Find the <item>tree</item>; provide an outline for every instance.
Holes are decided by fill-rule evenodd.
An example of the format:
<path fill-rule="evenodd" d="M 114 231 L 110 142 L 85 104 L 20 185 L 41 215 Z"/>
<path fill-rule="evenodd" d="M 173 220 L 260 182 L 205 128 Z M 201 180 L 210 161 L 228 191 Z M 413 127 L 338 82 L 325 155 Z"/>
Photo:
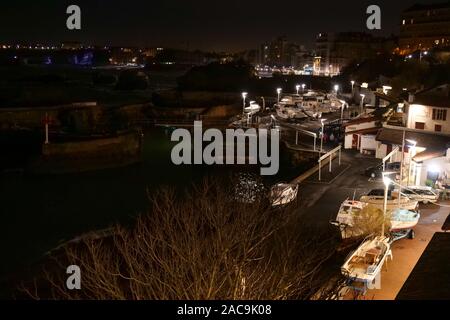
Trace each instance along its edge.
<path fill-rule="evenodd" d="M 330 272 L 323 266 L 335 253 L 335 237 L 321 234 L 310 228 L 302 228 L 302 224 L 295 213 L 294 206 L 273 210 L 266 198 L 250 204 L 237 203 L 231 190 L 207 180 L 182 196 L 171 189 L 162 189 L 150 198 L 151 210 L 147 215 L 140 216 L 133 227 L 114 226 L 107 237 L 94 233 L 66 245 L 52 256 L 52 261 L 43 268 L 42 277 L 22 286 L 22 290 L 34 298 L 77 299 L 303 299 L 324 299 L 332 297 L 344 282 L 338 269 Z M 65 268 L 69 265 L 78 265 L 81 269 L 82 279 L 81 283 L 82 289 L 70 291 L 65 288 L 66 275 Z"/>
<path fill-rule="evenodd" d="M 254 79 L 255 72 L 253 67 L 244 61 L 239 60 L 234 62 L 224 63 L 215 62 L 207 65 L 194 67 L 184 75 L 178 79 L 178 85 L 181 90 L 200 90 L 223 91 L 237 91 L 239 92 L 248 85 L 251 80 Z"/>

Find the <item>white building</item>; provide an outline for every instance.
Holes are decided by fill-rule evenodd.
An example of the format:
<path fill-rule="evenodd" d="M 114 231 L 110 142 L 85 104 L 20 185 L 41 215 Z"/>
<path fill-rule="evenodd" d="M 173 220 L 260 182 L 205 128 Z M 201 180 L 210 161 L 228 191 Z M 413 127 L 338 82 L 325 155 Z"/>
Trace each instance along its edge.
<path fill-rule="evenodd" d="M 422 130 L 432 132 L 439 132 L 450 133 L 450 84 L 440 86 L 419 92 L 415 95 L 411 95 L 407 104 L 408 107 L 407 128 Z"/>
<path fill-rule="evenodd" d="M 364 154 L 376 155 L 377 147 L 376 136 L 378 132 L 382 127 L 382 124 L 390 118 L 394 112 L 392 108 L 380 107 L 376 107 L 372 112 L 364 114 L 347 122 L 344 126 L 345 137 L 344 144 L 344 149 L 355 149 Z"/>
<path fill-rule="evenodd" d="M 433 183 L 439 178 L 446 178 L 450 177 L 450 134 L 442 133 L 427 132 L 420 129 L 412 129 L 396 126 L 385 125 L 379 131 L 376 137 L 377 144 L 376 151 L 376 157 L 382 159 L 392 151 L 395 147 L 399 147 L 399 152 L 394 154 L 391 161 L 402 161 L 402 148 L 403 142 L 405 147 L 403 157 L 404 162 L 403 183 L 410 185 L 424 185 Z"/>

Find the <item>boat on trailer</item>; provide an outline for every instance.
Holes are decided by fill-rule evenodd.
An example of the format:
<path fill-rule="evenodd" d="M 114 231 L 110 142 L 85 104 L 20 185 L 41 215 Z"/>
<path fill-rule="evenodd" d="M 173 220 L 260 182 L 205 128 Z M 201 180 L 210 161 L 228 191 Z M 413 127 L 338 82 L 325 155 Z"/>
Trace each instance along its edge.
<path fill-rule="evenodd" d="M 363 282 L 368 285 L 373 284 L 375 279 L 380 272 L 383 265 L 389 255 L 391 255 L 391 251 L 389 239 L 383 236 L 378 236 L 364 240 L 359 247 L 348 256 L 341 268 L 341 273 L 349 279 L 358 282 Z"/>
<path fill-rule="evenodd" d="M 354 225 L 354 218 L 358 216 L 363 209 L 369 205 L 368 203 L 360 201 L 346 199 L 341 205 L 335 220 L 330 221 L 331 224 L 339 227 L 343 240 L 352 237 L 360 236 L 362 231 L 353 229 Z M 404 231 L 408 231 L 415 227 L 418 223 L 421 215 L 418 212 L 400 208 L 386 210 L 390 216 L 391 227 L 390 230 L 393 233 Z"/>
<path fill-rule="evenodd" d="M 420 214 L 418 212 L 410 211 L 406 209 L 395 209 L 391 214 L 391 232 L 398 232 L 404 230 L 408 230 L 414 228 L 418 223 L 420 218 Z"/>

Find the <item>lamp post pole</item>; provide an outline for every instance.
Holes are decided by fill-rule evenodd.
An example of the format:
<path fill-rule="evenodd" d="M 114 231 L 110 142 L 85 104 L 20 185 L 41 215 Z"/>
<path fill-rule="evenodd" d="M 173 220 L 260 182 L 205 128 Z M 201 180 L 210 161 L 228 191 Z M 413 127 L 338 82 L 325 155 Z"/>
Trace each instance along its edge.
<path fill-rule="evenodd" d="M 385 230 L 385 220 L 387 209 L 387 200 L 388 192 L 389 182 L 385 182 L 384 198 L 383 207 L 383 215 L 382 228 L 381 235 L 384 236 Z"/>
<path fill-rule="evenodd" d="M 412 167 L 412 162 L 413 162 L 412 158 L 413 158 L 415 154 L 415 150 L 417 142 L 415 141 L 410 141 L 413 145 L 411 149 L 410 147 L 409 154 L 409 162 L 408 179 L 408 185 L 412 184 L 411 183 L 410 179 Z"/>
<path fill-rule="evenodd" d="M 323 146 L 324 130 L 324 119 L 322 119 L 321 122 L 321 143 L 320 152 L 322 155 L 323 151 Z"/>
<path fill-rule="evenodd" d="M 364 104 L 365 94 L 360 94 L 360 95 L 362 99 L 361 98 L 360 109 L 360 114 L 364 113 L 363 112 L 363 108 Z"/>
<path fill-rule="evenodd" d="M 247 93 L 248 92 L 242 92 L 243 104 L 243 113 L 242 113 L 244 117 L 245 109 L 245 104 Z"/>

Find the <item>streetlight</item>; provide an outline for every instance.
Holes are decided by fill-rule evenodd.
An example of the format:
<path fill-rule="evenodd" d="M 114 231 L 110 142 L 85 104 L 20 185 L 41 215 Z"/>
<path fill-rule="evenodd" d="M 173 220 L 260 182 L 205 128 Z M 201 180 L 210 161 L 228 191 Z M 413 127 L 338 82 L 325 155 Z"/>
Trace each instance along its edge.
<path fill-rule="evenodd" d="M 364 113 L 363 112 L 363 108 L 364 104 L 365 94 L 360 94 L 360 95 L 362 99 L 361 98 L 360 109 L 360 114 Z"/>
<path fill-rule="evenodd" d="M 428 51 L 424 51 L 422 54 L 422 51 L 420 51 L 419 56 L 419 60 L 421 61 L 423 56 L 426 55 L 424 56 L 428 55 Z"/>
<path fill-rule="evenodd" d="M 245 101 L 248 94 L 247 92 L 242 92 L 243 104 L 243 115 L 245 112 Z"/>
<path fill-rule="evenodd" d="M 352 93 L 353 93 L 355 81 L 353 80 L 349 81 L 351 82 L 352 89 Z"/>
<path fill-rule="evenodd" d="M 277 90 L 278 100 L 278 104 L 280 101 L 280 95 L 282 91 L 282 89 L 281 88 L 277 88 L 276 92 Z"/>
<path fill-rule="evenodd" d="M 334 90 L 337 96 L 337 94 L 339 89 L 339 85 L 337 84 L 334 85 Z"/>
<path fill-rule="evenodd" d="M 324 129 L 324 121 L 325 123 L 326 119 L 321 119 L 321 142 L 320 153 L 324 152 L 323 151 L 323 145 Z"/>
<path fill-rule="evenodd" d="M 307 85 L 303 83 L 301 87 L 302 87 L 302 91 L 304 91 L 306 86 Z"/>
<path fill-rule="evenodd" d="M 299 93 L 300 85 L 296 85 L 296 94 L 299 95 Z"/>
<path fill-rule="evenodd" d="M 343 112 L 346 105 L 346 102 L 343 100 L 339 100 L 341 104 L 341 123 L 342 125 L 343 117 Z"/>

